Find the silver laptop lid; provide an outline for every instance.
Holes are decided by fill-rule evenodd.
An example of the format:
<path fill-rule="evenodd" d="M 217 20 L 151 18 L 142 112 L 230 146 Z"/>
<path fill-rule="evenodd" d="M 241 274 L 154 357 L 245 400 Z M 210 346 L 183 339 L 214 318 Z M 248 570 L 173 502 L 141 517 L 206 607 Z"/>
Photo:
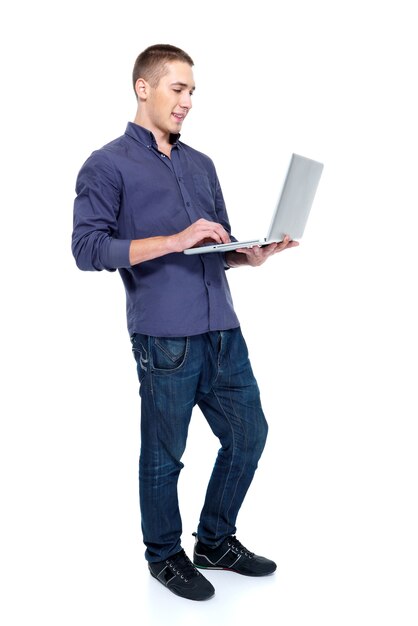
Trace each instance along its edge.
<path fill-rule="evenodd" d="M 287 233 L 293 239 L 298 239 L 302 237 L 323 169 L 323 164 L 319 162 L 293 153 L 279 200 L 267 236 L 267 241 L 281 241 Z"/>

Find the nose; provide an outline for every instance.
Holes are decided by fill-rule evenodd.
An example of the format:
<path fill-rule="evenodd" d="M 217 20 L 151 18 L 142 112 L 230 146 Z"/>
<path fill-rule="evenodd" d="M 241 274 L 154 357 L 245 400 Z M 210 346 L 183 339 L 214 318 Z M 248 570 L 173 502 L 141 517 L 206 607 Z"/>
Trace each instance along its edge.
<path fill-rule="evenodd" d="M 187 92 L 182 92 L 182 97 L 179 104 L 183 109 L 190 110 L 192 107 L 192 100 L 191 95 Z"/>

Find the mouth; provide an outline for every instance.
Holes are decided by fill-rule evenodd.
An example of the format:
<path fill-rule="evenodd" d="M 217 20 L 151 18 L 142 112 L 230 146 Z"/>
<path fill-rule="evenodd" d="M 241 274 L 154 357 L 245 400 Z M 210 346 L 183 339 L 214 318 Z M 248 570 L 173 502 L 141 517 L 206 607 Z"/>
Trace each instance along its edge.
<path fill-rule="evenodd" d="M 177 123 L 181 123 L 183 122 L 185 118 L 185 114 L 182 114 L 173 112 L 172 115 L 175 120 Z"/>

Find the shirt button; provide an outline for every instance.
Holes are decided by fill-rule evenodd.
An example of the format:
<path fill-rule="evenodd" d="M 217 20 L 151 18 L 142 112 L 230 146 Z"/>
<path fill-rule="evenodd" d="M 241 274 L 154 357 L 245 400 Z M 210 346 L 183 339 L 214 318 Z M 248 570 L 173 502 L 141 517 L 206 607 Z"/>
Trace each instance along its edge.
<path fill-rule="evenodd" d="M 207 286 L 211 286 L 211 282 L 209 281 L 207 281 L 206 284 Z"/>
<path fill-rule="evenodd" d="M 190 202 L 186 202 L 186 206 L 189 207 L 190 207 Z"/>

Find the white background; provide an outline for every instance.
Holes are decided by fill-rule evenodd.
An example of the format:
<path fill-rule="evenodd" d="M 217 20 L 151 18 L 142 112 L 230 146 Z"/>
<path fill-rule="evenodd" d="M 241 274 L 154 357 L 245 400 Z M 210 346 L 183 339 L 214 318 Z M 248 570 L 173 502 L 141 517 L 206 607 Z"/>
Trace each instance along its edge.
<path fill-rule="evenodd" d="M 284 626 L 369 624 L 414 626 L 418 623 L 417 592 L 417 303 L 417 96 L 416 91 L 417 25 L 412 2 L 299 0 L 245 2 L 134 2 L 128 0 L 66 3 L 42 1 L 6 3 L 1 20 L 2 281 L 1 334 L 2 383 L 0 448 L 1 482 L 0 551 L 1 624 L 86 625 L 190 624 L 275 623 Z M 214 158 L 236 236 L 264 236 L 291 151 L 324 161 L 325 170 L 301 247 L 276 257 L 261 268 L 229 271 L 230 284 L 261 390 L 270 429 L 268 444 L 238 520 L 238 537 L 252 550 L 278 560 L 278 573 L 264 580 L 253 580 L 223 572 L 208 574 L 218 592 L 208 603 L 191 603 L 169 594 L 149 576 L 143 557 L 137 496 L 137 459 L 139 448 L 139 406 L 136 373 L 125 323 L 124 293 L 118 274 L 79 272 L 69 252 L 76 173 L 92 150 L 120 135 L 136 112 L 130 74 L 137 54 L 149 45 L 163 42 L 183 47 L 195 60 L 194 108 L 183 128 L 182 139 Z M 191 556 L 194 532 L 217 446 L 200 412 L 195 412 L 180 485 L 185 548 Z"/>

